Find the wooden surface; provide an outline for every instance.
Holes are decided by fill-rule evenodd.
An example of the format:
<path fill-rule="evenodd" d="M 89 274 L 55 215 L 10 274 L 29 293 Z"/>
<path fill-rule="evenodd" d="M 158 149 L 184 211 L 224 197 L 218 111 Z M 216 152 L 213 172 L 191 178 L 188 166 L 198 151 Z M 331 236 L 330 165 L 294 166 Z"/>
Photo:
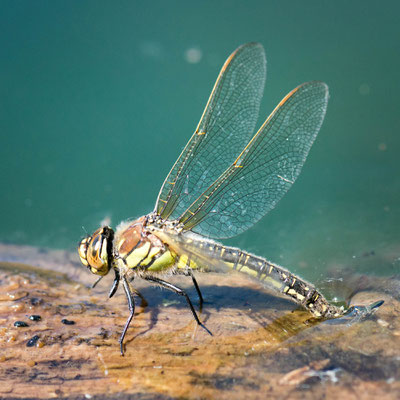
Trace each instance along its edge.
<path fill-rule="evenodd" d="M 400 397 L 400 333 L 399 280 L 395 278 L 389 280 L 349 276 L 346 282 L 364 289 L 351 300 L 358 304 L 384 299 L 385 303 L 372 317 L 360 322 L 339 321 L 318 323 L 306 312 L 300 311 L 291 303 L 267 293 L 258 284 L 239 274 L 214 274 L 196 275 L 206 301 L 201 317 L 213 336 L 196 325 L 183 299 L 173 294 L 139 281 L 134 285 L 148 301 L 148 307 L 137 307 L 135 318 L 127 335 L 125 358 L 119 355 L 118 339 L 128 314 L 125 297 L 121 290 L 110 300 L 107 296 L 113 277 L 105 277 L 93 291 L 89 287 L 96 278 L 80 265 L 75 255 L 67 252 L 6 245 L 0 245 L 0 399 L 25 398 L 113 399 L 192 398 L 236 399 L 247 398 L 374 398 L 387 399 Z M 171 281 L 186 288 L 197 308 L 197 298 L 189 278 L 173 277 Z M 29 315 L 41 315 L 41 321 L 30 321 Z M 26 322 L 29 327 L 14 327 L 16 321 Z M 64 325 L 63 319 L 73 321 L 74 325 Z"/>

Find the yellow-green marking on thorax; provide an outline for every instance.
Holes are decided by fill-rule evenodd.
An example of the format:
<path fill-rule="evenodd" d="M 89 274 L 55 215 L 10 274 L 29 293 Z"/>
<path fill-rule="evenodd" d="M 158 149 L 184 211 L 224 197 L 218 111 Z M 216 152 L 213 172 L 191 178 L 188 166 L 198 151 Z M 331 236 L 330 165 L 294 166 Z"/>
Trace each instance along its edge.
<path fill-rule="evenodd" d="M 115 252 L 118 256 L 118 259 L 122 260 L 125 266 L 131 269 L 139 269 L 149 271 L 158 272 L 166 270 L 172 267 L 176 262 L 177 255 L 169 249 L 157 236 L 144 230 L 145 219 L 141 218 L 127 226 L 122 226 L 116 234 L 117 239 L 115 245 Z"/>

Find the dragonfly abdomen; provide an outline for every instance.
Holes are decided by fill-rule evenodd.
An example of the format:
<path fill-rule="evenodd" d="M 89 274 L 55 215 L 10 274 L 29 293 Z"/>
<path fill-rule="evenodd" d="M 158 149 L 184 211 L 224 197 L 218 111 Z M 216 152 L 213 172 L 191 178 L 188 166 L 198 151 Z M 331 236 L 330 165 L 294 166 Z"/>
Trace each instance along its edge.
<path fill-rule="evenodd" d="M 268 261 L 263 258 L 243 251 L 239 249 L 216 244 L 213 250 L 214 256 L 219 256 L 226 265 L 234 270 L 244 273 L 253 277 L 259 281 L 266 287 L 272 289 L 281 293 L 308 310 L 317 318 L 328 318 L 337 317 L 344 314 L 344 308 L 330 304 L 322 294 L 310 283 L 293 274 L 284 268 Z"/>

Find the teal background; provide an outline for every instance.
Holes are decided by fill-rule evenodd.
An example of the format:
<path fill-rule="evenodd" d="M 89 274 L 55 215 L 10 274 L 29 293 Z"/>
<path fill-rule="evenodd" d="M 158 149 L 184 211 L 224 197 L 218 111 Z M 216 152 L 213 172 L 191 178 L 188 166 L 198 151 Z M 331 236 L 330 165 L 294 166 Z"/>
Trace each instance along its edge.
<path fill-rule="evenodd" d="M 399 136 L 400 2 L 392 1 L 215 1 L 196 2 L 178 1 L 2 1 L 0 5 L 0 50 L 1 214 L 0 241 L 58 248 L 73 249 L 80 237 L 96 228 L 103 218 L 110 217 L 114 226 L 123 219 L 137 217 L 151 211 L 164 178 L 196 126 L 222 63 L 237 46 L 248 41 L 260 41 L 266 49 L 268 64 L 267 85 L 259 119 L 260 124 L 284 95 L 301 82 L 321 79 L 329 84 L 331 97 L 326 120 L 298 181 L 276 208 L 252 229 L 229 242 L 286 266 L 310 279 L 324 275 L 329 266 L 353 267 L 362 272 L 389 274 L 400 271 L 399 237 L 400 229 Z M 188 62 L 184 54 L 193 47 L 201 57 L 197 63 Z M 374 255 L 373 262 L 360 262 L 366 254 Z"/>

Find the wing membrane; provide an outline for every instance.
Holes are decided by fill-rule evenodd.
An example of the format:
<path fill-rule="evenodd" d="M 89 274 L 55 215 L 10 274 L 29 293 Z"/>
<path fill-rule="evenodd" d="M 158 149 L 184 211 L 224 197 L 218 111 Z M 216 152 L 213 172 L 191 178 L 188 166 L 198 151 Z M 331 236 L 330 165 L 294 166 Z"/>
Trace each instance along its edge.
<path fill-rule="evenodd" d="M 328 98 L 328 86 L 321 82 L 309 82 L 298 87 L 291 92 L 282 100 L 257 133 L 232 165 L 179 217 L 179 221 L 184 224 L 184 229 L 193 231 L 212 238 L 226 238 L 234 236 L 244 231 L 253 225 L 269 211 L 273 208 L 292 185 L 298 176 L 325 116 Z"/>
<path fill-rule="evenodd" d="M 226 61 L 219 75 L 202 116 L 196 130 L 172 168 L 164 182 L 157 199 L 155 212 L 165 219 L 174 219 L 183 213 L 232 162 L 239 154 L 241 149 L 248 143 L 254 130 L 259 110 L 259 105 L 262 97 L 266 73 L 266 61 L 263 47 L 257 43 L 249 43 L 238 48 Z"/>

